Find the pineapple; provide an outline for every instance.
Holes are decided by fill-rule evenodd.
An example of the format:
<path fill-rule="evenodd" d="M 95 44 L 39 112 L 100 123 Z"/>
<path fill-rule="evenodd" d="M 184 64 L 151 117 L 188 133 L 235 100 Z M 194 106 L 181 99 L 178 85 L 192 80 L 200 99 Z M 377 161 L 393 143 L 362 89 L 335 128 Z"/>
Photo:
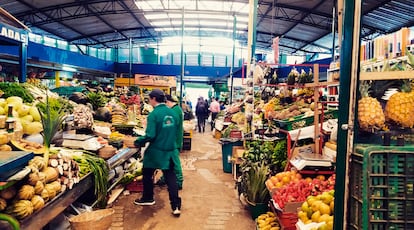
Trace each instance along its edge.
<path fill-rule="evenodd" d="M 385 117 L 381 105 L 377 99 L 369 96 L 369 90 L 371 86 L 368 82 L 364 81 L 360 85 L 359 89 L 361 94 L 361 98 L 358 102 L 358 120 L 360 128 L 364 130 L 379 130 L 384 128 L 385 121 Z"/>
<path fill-rule="evenodd" d="M 404 128 L 413 128 L 414 124 L 414 91 L 411 91 L 411 86 L 409 81 L 406 81 L 401 88 L 401 92 L 397 92 L 390 97 L 386 105 L 385 110 L 385 115 L 386 119 L 394 122 L 400 125 Z"/>

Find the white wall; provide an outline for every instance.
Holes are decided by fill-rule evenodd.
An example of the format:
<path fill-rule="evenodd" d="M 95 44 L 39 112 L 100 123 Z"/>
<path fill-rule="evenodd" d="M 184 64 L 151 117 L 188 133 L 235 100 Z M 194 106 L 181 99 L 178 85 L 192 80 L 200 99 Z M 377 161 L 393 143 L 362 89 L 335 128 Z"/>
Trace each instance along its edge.
<path fill-rule="evenodd" d="M 193 109 L 193 111 L 195 111 L 195 107 L 197 103 L 197 99 L 201 96 L 205 99 L 207 99 L 208 95 L 209 88 L 192 88 L 186 87 L 186 93 L 187 99 L 189 99 L 191 101 Z"/>

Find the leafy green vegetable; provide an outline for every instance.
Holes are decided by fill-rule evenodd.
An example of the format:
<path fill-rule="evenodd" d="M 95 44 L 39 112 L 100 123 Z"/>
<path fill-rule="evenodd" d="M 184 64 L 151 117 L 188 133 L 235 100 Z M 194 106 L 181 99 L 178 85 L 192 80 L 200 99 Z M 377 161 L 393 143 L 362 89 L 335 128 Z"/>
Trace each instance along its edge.
<path fill-rule="evenodd" d="M 270 195 L 266 187 L 265 183 L 268 178 L 269 172 L 269 167 L 263 164 L 258 163 L 251 165 L 248 170 L 244 174 L 245 177 L 244 184 L 245 189 L 248 202 L 253 204 L 262 203 L 266 203 L 270 199 Z"/>
<path fill-rule="evenodd" d="M 73 106 L 69 101 L 65 99 L 60 97 L 58 98 L 52 98 L 48 97 L 47 99 L 48 103 L 39 103 L 36 105 L 40 112 L 42 113 L 46 113 L 47 109 L 47 106 L 49 106 L 51 110 L 56 111 L 62 110 L 63 111 L 68 113 L 72 113 L 73 111 Z"/>
<path fill-rule="evenodd" d="M 45 162 L 48 162 L 49 158 L 50 145 L 53 138 L 61 126 L 63 122 L 65 114 L 65 111 L 60 107 L 55 105 L 54 107 L 51 106 L 49 97 L 46 94 L 46 100 L 47 101 L 38 103 L 37 106 L 41 115 L 41 121 L 43 126 L 43 130 L 42 135 L 43 135 L 44 145 L 46 149 L 46 151 L 44 155 Z"/>
<path fill-rule="evenodd" d="M 94 186 L 95 184 L 94 191 L 97 198 L 97 203 L 99 207 L 106 207 L 106 202 L 108 186 L 108 179 L 109 169 L 107 165 L 105 160 L 99 157 L 97 157 L 84 151 L 83 155 L 77 156 L 73 156 L 73 160 L 77 162 L 80 168 L 80 172 L 84 175 L 90 172 L 94 174 Z"/>
<path fill-rule="evenodd" d="M 107 99 L 104 95 L 99 92 L 91 92 L 86 95 L 88 99 L 89 103 L 91 103 L 92 106 L 94 110 L 98 109 L 99 107 L 103 107 L 107 103 Z"/>
<path fill-rule="evenodd" d="M 34 99 L 33 95 L 25 88 L 24 88 L 22 84 L 18 83 L 2 82 L 0 84 L 0 90 L 4 93 L 2 97 L 7 98 L 11 96 L 17 96 L 22 98 L 24 103 L 32 103 Z"/>

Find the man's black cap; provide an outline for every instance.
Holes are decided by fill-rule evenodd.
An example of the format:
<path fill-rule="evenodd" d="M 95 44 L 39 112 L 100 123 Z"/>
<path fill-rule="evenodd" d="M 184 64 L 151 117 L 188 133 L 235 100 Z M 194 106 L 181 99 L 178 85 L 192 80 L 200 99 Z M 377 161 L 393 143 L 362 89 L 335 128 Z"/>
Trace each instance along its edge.
<path fill-rule="evenodd" d="M 170 95 L 166 95 L 166 100 L 172 102 L 177 102 L 177 98 L 175 98 L 175 97 Z"/>
<path fill-rule="evenodd" d="M 163 91 L 159 89 L 153 89 L 149 94 L 150 97 L 157 97 L 155 98 L 165 97 L 165 95 Z"/>

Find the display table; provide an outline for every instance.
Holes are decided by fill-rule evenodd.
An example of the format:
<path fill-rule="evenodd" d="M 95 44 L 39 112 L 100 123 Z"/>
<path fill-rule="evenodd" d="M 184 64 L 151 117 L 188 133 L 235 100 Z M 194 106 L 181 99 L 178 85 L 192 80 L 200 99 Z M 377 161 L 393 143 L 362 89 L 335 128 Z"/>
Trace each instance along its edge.
<path fill-rule="evenodd" d="M 34 213 L 20 222 L 22 230 L 41 230 L 45 226 L 68 207 L 78 199 L 88 190 L 94 186 L 93 181 L 93 176 L 91 172 L 81 179 L 79 183 L 75 185 L 72 189 L 59 194 L 51 201 L 47 202 L 45 206 L 39 211 Z M 121 164 L 135 154 L 140 150 L 136 148 L 124 148 L 111 158 L 106 161 L 110 170 Z"/>

